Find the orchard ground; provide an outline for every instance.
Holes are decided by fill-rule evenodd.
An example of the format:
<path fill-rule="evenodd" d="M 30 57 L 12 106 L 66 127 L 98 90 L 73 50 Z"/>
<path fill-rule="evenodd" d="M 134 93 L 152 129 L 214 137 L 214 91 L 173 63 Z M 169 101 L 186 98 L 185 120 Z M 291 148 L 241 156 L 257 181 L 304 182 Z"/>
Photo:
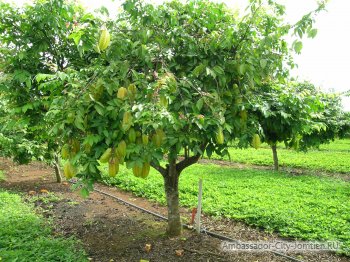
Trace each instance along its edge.
<path fill-rule="evenodd" d="M 337 173 L 344 173 L 344 175 L 350 175 L 350 139 L 345 139 L 343 140 L 336 140 L 328 144 L 322 144 L 319 149 L 311 149 L 307 152 L 300 152 L 293 150 L 286 149 L 283 143 L 278 144 L 277 150 L 279 158 L 279 163 L 281 167 L 290 168 L 306 169 L 303 171 L 315 171 L 319 173 L 323 173 L 325 172 L 334 174 Z M 262 144 L 261 148 L 257 150 L 252 148 L 248 149 L 238 149 L 233 146 L 229 148 L 229 151 L 232 161 L 239 163 L 251 164 L 265 166 L 273 166 L 272 152 L 270 147 L 266 144 Z M 211 158 L 218 159 L 223 159 L 215 155 Z M 230 160 L 226 156 L 223 160 Z"/>
<path fill-rule="evenodd" d="M 169 238 L 164 235 L 166 223 L 132 208 L 127 207 L 97 193 L 92 193 L 88 199 L 82 199 L 78 194 L 71 191 L 69 184 L 59 184 L 55 182 L 53 171 L 49 167 L 37 162 L 24 166 L 16 166 L 9 160 L 1 159 L 0 169 L 4 171 L 6 178 L 0 185 L 2 189 L 18 193 L 38 207 L 37 212 L 52 220 L 53 235 L 68 238 L 73 236 L 81 242 L 87 253 L 89 260 L 94 261 L 138 261 L 142 258 L 151 261 L 278 261 L 289 261 L 271 253 L 240 253 L 232 255 L 220 252 L 220 240 L 204 235 L 198 235 L 191 231 L 185 230 L 180 238 Z M 222 218 L 214 218 L 207 216 L 203 216 L 203 226 L 210 230 L 244 241 L 259 241 L 282 240 L 279 236 L 245 224 L 238 221 Z M 121 190 L 97 184 L 98 188 L 145 208 L 166 215 L 166 208 L 158 203 L 141 198 Z M 306 261 L 350 261 L 349 257 L 339 256 L 329 253 L 304 253 L 292 255 Z M 186 221 L 191 216 L 191 210 L 182 207 L 181 214 Z M 152 244 L 152 251 L 147 253 L 144 249 L 145 244 Z M 184 255 L 180 257 L 175 255 L 175 250 L 184 250 Z M 49 190 L 50 194 L 39 194 L 41 189 Z M 39 193 L 33 196 L 27 194 L 32 191 Z"/>
<path fill-rule="evenodd" d="M 196 165 L 183 174 L 180 179 L 180 197 L 182 206 L 181 213 L 184 223 L 189 221 L 191 214 L 191 207 L 195 206 L 197 191 L 197 182 L 199 177 L 204 177 L 204 212 L 213 216 L 204 215 L 204 228 L 244 241 L 267 240 L 280 239 L 282 235 L 304 239 L 338 239 L 348 246 L 350 237 L 348 215 L 350 206 L 348 193 L 350 188 L 347 179 L 333 178 L 332 173 L 324 172 L 324 176 L 305 175 L 305 170 L 292 169 L 290 173 L 276 173 L 262 167 L 239 165 L 226 162 L 216 162 L 227 165 L 219 167 L 210 163 Z M 225 261 L 288 261 L 270 253 L 251 254 L 242 253 L 231 256 L 220 251 L 220 241 L 211 237 L 201 235 L 185 230 L 182 237 L 170 239 L 164 235 L 166 223 L 148 215 L 122 205 L 107 197 L 94 193 L 87 199 L 83 199 L 76 193 L 71 191 L 69 185 L 55 183 L 52 169 L 38 162 L 25 166 L 18 166 L 7 160 L 1 159 L 0 170 L 5 181 L 1 182 L 0 187 L 18 193 L 28 202 L 34 203 L 38 207 L 37 212 L 52 220 L 54 229 L 52 235 L 67 238 L 74 236 L 81 241 L 90 259 L 94 261 L 139 261 L 141 258 L 152 261 Z M 161 177 L 154 172 L 145 180 L 133 177 L 127 170 L 122 170 L 115 179 L 104 179 L 106 183 L 119 185 L 118 188 L 96 185 L 101 189 L 150 210 L 166 215 Z M 306 261 L 350 261 L 349 257 L 341 256 L 328 253 L 304 253 L 302 254 L 289 254 Z M 152 244 L 152 250 L 148 254 L 144 249 L 145 244 Z M 184 256 L 176 257 L 175 250 L 184 250 Z M 47 189 L 51 194 L 40 194 L 40 189 Z M 38 192 L 33 196 L 28 196 L 29 191 Z M 342 178 L 346 178 L 350 173 L 341 173 Z M 327 151 L 335 149 L 330 144 Z M 120 189 L 134 192 L 134 194 L 128 193 Z M 337 148 L 342 147 L 336 142 Z M 324 150 L 318 152 L 323 155 Z"/>

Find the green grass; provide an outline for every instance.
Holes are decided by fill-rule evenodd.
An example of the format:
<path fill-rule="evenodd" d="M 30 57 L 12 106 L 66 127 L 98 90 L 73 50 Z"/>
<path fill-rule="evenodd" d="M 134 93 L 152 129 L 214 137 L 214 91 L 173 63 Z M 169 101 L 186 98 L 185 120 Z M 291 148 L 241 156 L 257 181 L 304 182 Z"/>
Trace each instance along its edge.
<path fill-rule="evenodd" d="M 312 170 L 318 170 L 330 172 L 346 173 L 350 173 L 350 139 L 345 140 L 337 140 L 329 144 L 320 146 L 320 150 L 310 150 L 306 153 L 302 152 L 297 152 L 293 150 L 286 149 L 279 143 L 278 152 L 279 162 L 280 166 L 294 167 Z M 257 150 L 252 148 L 246 149 L 229 148 L 229 152 L 231 157 L 231 160 L 235 162 L 269 166 L 273 166 L 272 151 L 265 143 Z M 215 155 L 211 158 L 218 159 L 221 157 Z M 223 159 L 227 160 L 230 158 L 226 157 Z"/>
<path fill-rule="evenodd" d="M 344 139 L 340 140 L 338 139 L 328 144 L 324 144 L 320 146 L 320 150 L 322 151 L 326 150 L 333 151 L 339 151 L 350 152 L 350 139 Z"/>
<path fill-rule="evenodd" d="M 284 173 L 275 173 L 270 171 L 256 170 L 242 170 L 212 165 L 201 165 L 197 164 L 185 170 L 180 179 L 180 202 L 182 206 L 191 207 L 196 206 L 197 198 L 197 186 L 199 178 L 203 178 L 203 210 L 206 214 L 231 218 L 241 220 L 251 225 L 255 225 L 270 231 L 280 232 L 279 235 L 312 240 L 340 240 L 343 244 L 343 251 L 350 255 L 350 186 L 348 182 L 324 177 L 317 177 L 308 175 L 296 176 L 291 176 Z M 120 173 L 114 178 L 105 178 L 107 183 L 132 192 L 139 196 L 148 198 L 165 204 L 162 177 L 153 170 L 146 180 L 134 177 L 129 170 L 122 167 Z"/>
<path fill-rule="evenodd" d="M 57 261 L 75 261 L 73 262 L 87 261 L 86 255 L 75 239 L 71 238 L 53 237 L 51 234 L 52 230 L 48 224 L 44 220 L 41 216 L 35 213 L 32 204 L 24 203 L 19 195 L 0 190 L 0 260 L 5 261 L 34 261 L 38 262 Z"/>
<path fill-rule="evenodd" d="M 5 180 L 6 176 L 5 178 L 5 175 L 4 171 L 0 170 L 0 182 Z"/>

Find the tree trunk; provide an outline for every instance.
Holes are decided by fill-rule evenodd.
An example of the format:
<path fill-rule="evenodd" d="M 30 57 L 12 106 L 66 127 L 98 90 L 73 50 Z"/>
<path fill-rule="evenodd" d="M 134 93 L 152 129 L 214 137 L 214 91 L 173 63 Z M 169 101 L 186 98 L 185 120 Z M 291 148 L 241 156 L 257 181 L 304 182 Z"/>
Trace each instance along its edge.
<path fill-rule="evenodd" d="M 54 159 L 54 168 L 56 177 L 56 181 L 57 183 L 61 183 L 62 182 L 62 178 L 59 166 L 59 161 L 58 156 L 59 155 L 55 154 Z"/>
<path fill-rule="evenodd" d="M 176 148 L 171 148 L 168 158 L 169 163 L 166 168 L 163 167 L 157 163 L 151 162 L 151 166 L 161 173 L 164 179 L 164 187 L 166 196 L 168 212 L 168 223 L 167 234 L 171 237 L 177 236 L 181 235 L 182 227 L 179 210 L 179 196 L 178 185 L 179 177 L 182 171 L 189 166 L 197 162 L 201 156 L 200 152 L 190 157 L 188 155 L 180 163 L 176 163 L 177 159 L 177 155 Z M 203 153 L 207 144 L 206 143 L 201 146 L 202 151 Z M 187 149 L 187 154 L 190 152 Z"/>
<path fill-rule="evenodd" d="M 182 228 L 179 210 L 179 197 L 178 186 L 179 174 L 176 169 L 176 162 L 171 160 L 168 166 L 167 171 L 164 177 L 165 194 L 166 194 L 168 213 L 168 223 L 167 234 L 171 237 L 177 236 L 181 235 Z"/>
<path fill-rule="evenodd" d="M 279 165 L 278 160 L 277 149 L 276 144 L 275 144 L 271 146 L 273 155 L 274 166 L 274 170 L 277 171 L 279 170 Z"/>

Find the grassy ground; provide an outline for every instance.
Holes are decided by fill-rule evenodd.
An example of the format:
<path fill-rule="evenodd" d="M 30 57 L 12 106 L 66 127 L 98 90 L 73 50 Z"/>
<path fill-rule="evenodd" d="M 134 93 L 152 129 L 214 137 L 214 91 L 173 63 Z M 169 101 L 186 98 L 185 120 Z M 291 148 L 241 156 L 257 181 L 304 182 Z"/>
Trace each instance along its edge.
<path fill-rule="evenodd" d="M 196 206 L 197 198 L 197 186 L 199 177 L 204 179 L 203 204 L 203 210 L 207 214 L 243 220 L 249 224 L 261 227 L 267 230 L 279 232 L 283 236 L 290 236 L 302 239 L 321 240 L 338 240 L 342 242 L 344 251 L 350 254 L 350 186 L 348 182 L 329 178 L 304 175 L 298 176 L 291 176 L 284 173 L 275 173 L 270 171 L 256 170 L 242 170 L 212 165 L 201 165 L 197 164 L 185 170 L 180 179 L 180 199 L 182 206 L 192 207 Z M 129 170 L 122 168 L 119 174 L 114 179 L 105 178 L 107 183 L 132 192 L 139 196 L 145 197 L 165 204 L 162 178 L 154 169 L 146 180 L 134 177 Z"/>
<path fill-rule="evenodd" d="M 78 246 L 76 240 L 69 238 L 53 237 L 51 233 L 52 230 L 42 217 L 34 212 L 32 205 L 23 202 L 19 195 L 0 190 L 0 261 L 34 261 L 38 262 L 57 261 L 75 261 L 73 262 L 87 261 L 84 251 Z"/>
<path fill-rule="evenodd" d="M 281 143 L 278 148 L 278 153 L 280 166 L 297 167 L 312 170 L 319 170 L 331 172 L 346 173 L 350 173 L 350 139 L 344 140 L 337 140 L 329 144 L 320 146 L 320 150 L 310 150 L 306 153 L 302 152 L 297 152 L 293 150 L 285 149 Z M 242 149 L 230 148 L 229 151 L 231 156 L 231 160 L 235 162 L 262 165 L 266 165 L 273 166 L 272 151 L 265 143 L 262 147 L 257 150 L 251 148 L 247 149 Z M 213 158 L 220 158 L 214 155 Z M 227 157 L 223 159 L 230 159 Z"/>
<path fill-rule="evenodd" d="M 3 171 L 1 169 L 0 172 L 0 182 L 4 180 L 5 180 L 5 175 Z"/>

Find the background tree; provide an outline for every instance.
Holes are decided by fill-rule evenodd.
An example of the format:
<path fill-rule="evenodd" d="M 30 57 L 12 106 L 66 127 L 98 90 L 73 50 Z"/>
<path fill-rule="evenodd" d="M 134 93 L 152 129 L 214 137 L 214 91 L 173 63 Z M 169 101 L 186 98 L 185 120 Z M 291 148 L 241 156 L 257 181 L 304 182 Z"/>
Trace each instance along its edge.
<path fill-rule="evenodd" d="M 291 83 L 281 85 L 267 84 L 262 86 L 257 97 L 256 105 L 253 110 L 253 114 L 256 114 L 258 121 L 261 125 L 263 136 L 263 140 L 270 145 L 272 150 L 274 163 L 274 169 L 277 171 L 279 167 L 277 151 L 277 143 L 283 142 L 287 147 L 305 151 L 311 147 L 317 147 L 321 144 L 329 142 L 337 137 L 341 130 L 345 130 L 346 125 L 346 121 L 340 121 L 344 114 L 341 106 L 339 97 L 334 94 L 324 94 L 312 84 L 307 82 L 289 82 Z"/>
<path fill-rule="evenodd" d="M 26 139 L 26 128 L 20 122 L 13 126 L 14 122 L 9 113 L 6 101 L 2 95 L 0 95 L 0 156 L 5 157 L 9 157 L 14 156 L 14 160 L 21 163 L 25 163 L 31 160 L 34 156 L 40 158 L 42 152 L 44 148 L 40 145 L 35 144 L 35 142 Z"/>
<path fill-rule="evenodd" d="M 2 126 L 2 132 L 10 135 L 7 142 L 13 146 L 5 146 L 12 149 L 7 151 L 18 162 L 25 163 L 35 158 L 47 161 L 54 164 L 57 181 L 61 181 L 59 170 L 57 153 L 59 140 L 47 134 L 53 124 L 43 119 L 54 97 L 62 94 L 64 83 L 61 75 L 52 76 L 53 73 L 65 71 L 67 67 L 73 68 L 82 67 L 87 61 L 81 57 L 81 50 L 77 49 L 71 34 L 73 30 L 86 20 L 90 19 L 89 14 L 84 14 L 82 9 L 72 2 L 55 0 L 53 1 L 36 1 L 34 5 L 26 5 L 22 8 L 12 6 L 6 3 L 0 2 L 0 58 L 1 62 L 0 67 L 1 76 L 0 81 L 0 89 L 3 94 L 1 99 L 7 101 L 1 105 L 6 107 L 6 115 L 2 117 L 2 122 L 7 124 Z M 43 150 L 33 150 L 38 147 Z"/>
<path fill-rule="evenodd" d="M 303 135 L 300 141 L 300 149 L 306 151 L 310 147 L 318 148 L 322 144 L 328 143 L 335 140 L 337 138 L 345 138 L 350 130 L 350 120 L 347 116 L 347 113 L 344 112 L 341 101 L 341 97 L 337 94 L 329 93 L 320 93 L 318 95 L 320 99 L 324 106 L 323 110 L 317 114 L 314 115 L 313 120 L 323 124 L 326 128 L 315 129 L 310 132 L 303 134 Z M 312 89 L 314 85 L 308 84 Z"/>

